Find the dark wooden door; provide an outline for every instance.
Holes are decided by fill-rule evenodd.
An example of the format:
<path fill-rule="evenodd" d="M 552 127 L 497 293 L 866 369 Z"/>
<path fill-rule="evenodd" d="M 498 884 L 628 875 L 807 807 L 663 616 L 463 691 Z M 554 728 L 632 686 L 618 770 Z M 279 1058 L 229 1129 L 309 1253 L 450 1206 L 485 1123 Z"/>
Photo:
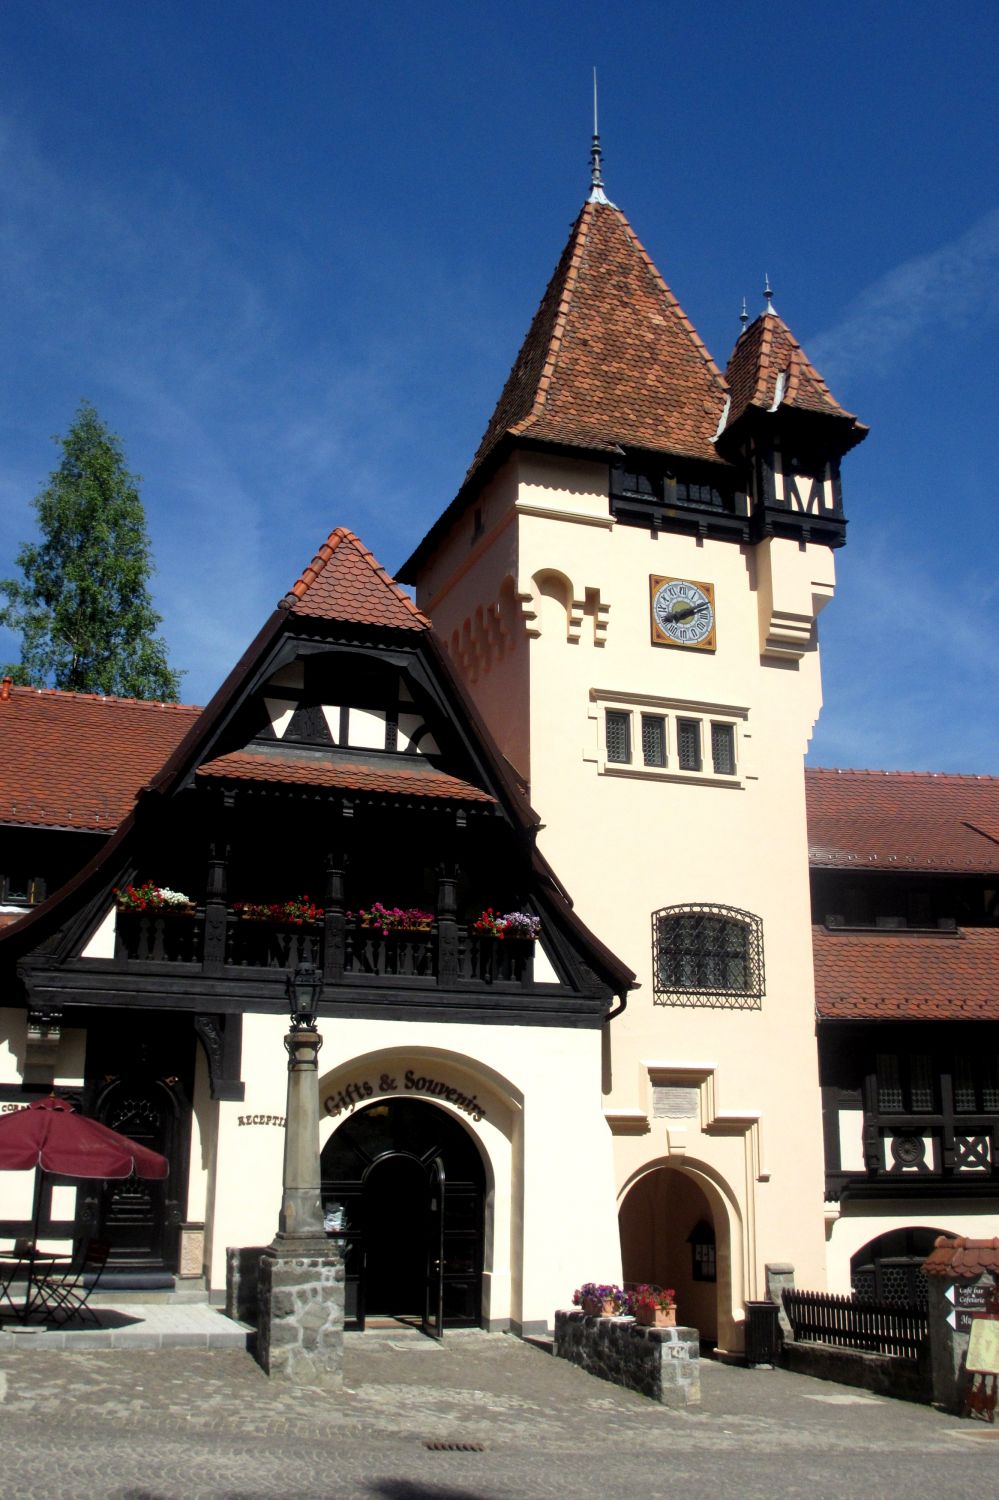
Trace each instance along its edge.
<path fill-rule="evenodd" d="M 176 1269 L 176 1251 L 181 1209 L 178 1193 L 180 1135 L 178 1101 L 166 1081 L 120 1078 L 109 1084 L 98 1101 L 97 1118 L 114 1130 L 167 1157 L 171 1164 L 171 1175 L 163 1181 L 150 1181 L 135 1177 L 102 1183 L 98 1197 L 96 1237 L 111 1244 L 110 1266 L 151 1271 Z"/>
<path fill-rule="evenodd" d="M 443 1160 L 438 1155 L 427 1165 L 428 1177 L 428 1194 L 425 1217 L 426 1227 L 426 1264 L 425 1295 L 422 1325 L 423 1332 L 439 1340 L 443 1337 L 444 1299 L 444 1208 L 446 1183 Z"/>

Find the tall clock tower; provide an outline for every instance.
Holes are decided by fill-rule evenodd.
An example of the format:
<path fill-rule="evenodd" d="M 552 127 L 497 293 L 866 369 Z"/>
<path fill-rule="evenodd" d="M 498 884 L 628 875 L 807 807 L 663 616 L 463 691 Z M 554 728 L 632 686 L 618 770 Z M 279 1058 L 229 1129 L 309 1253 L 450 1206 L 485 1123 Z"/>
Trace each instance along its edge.
<path fill-rule="evenodd" d="M 800 1285 L 824 1285 L 823 1174 L 808 889 L 803 757 L 821 703 L 816 617 L 834 593 L 834 551 L 845 540 L 839 461 L 867 430 L 839 406 L 770 302 L 742 334 L 723 374 L 619 209 L 606 198 L 597 173 L 460 490 L 402 569 L 545 824 L 538 844 L 565 880 L 580 916 L 637 974 L 641 984 L 606 1030 L 603 1110 L 615 1143 L 624 1277 L 676 1285 L 684 1318 L 724 1348 L 739 1348 L 743 1302 L 765 1293 L 765 1266 L 792 1263 Z"/>

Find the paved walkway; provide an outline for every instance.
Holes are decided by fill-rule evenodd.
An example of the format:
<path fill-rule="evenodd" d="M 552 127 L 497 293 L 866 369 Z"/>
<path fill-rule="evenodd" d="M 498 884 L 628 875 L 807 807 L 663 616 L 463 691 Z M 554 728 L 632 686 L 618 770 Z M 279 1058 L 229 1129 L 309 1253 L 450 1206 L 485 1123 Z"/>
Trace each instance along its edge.
<path fill-rule="evenodd" d="M 0 1333 L 0 1353 L 20 1353 L 42 1349 L 68 1351 L 123 1349 L 142 1350 L 166 1348 L 246 1349 L 252 1331 L 246 1325 L 227 1319 L 220 1310 L 204 1302 L 175 1304 L 157 1302 L 121 1304 L 119 1308 L 93 1305 L 93 1312 L 101 1327 L 80 1326 L 63 1329 L 35 1324 L 19 1326 L 8 1316 Z"/>
<path fill-rule="evenodd" d="M 704 1362 L 701 1408 L 676 1413 L 596 1379 L 511 1336 L 474 1332 L 450 1334 L 443 1347 L 403 1331 L 347 1336 L 346 1389 L 338 1396 L 274 1385 L 243 1350 L 174 1349 L 71 1352 L 35 1345 L 31 1355 L 0 1353 L 0 1418 L 5 1492 L 30 1500 L 346 1500 L 632 1500 L 698 1493 L 742 1500 L 873 1500 L 904 1495 L 906 1500 L 977 1500 L 996 1491 L 999 1433 L 985 1425 L 783 1372 L 751 1371 Z"/>

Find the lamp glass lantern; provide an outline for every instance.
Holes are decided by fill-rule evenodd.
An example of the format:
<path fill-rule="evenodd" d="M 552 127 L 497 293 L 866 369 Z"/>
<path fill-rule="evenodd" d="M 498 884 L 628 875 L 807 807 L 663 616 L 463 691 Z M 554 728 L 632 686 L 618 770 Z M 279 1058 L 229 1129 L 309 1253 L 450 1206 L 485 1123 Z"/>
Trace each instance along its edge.
<path fill-rule="evenodd" d="M 300 963 L 287 978 L 287 994 L 292 1030 L 315 1030 L 319 1003 L 323 985 L 322 975 L 313 963 Z"/>

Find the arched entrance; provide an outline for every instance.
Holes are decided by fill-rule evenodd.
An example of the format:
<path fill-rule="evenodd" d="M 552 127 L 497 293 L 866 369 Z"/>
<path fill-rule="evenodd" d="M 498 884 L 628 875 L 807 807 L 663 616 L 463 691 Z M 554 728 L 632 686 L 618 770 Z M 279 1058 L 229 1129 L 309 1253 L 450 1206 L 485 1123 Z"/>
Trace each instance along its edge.
<path fill-rule="evenodd" d="M 928 1298 L 927 1278 L 921 1267 L 935 1245 L 936 1238 L 946 1231 L 925 1227 L 907 1226 L 881 1235 L 869 1242 L 851 1257 L 851 1285 L 854 1296 L 859 1300 L 884 1302 L 889 1304 L 926 1306 Z"/>
<path fill-rule="evenodd" d="M 346 1327 L 363 1328 L 368 1317 L 380 1315 L 419 1321 L 426 1331 L 439 1336 L 445 1327 L 478 1326 L 481 1319 L 485 1177 L 482 1159 L 472 1137 L 452 1115 L 430 1102 L 389 1097 L 355 1112 L 331 1136 L 321 1153 L 322 1197 L 327 1227 L 340 1240 L 345 1259 Z"/>
<path fill-rule="evenodd" d="M 670 1167 L 657 1167 L 641 1176 L 622 1201 L 619 1216 L 624 1284 L 647 1282 L 676 1290 L 680 1322 L 699 1329 L 702 1340 L 718 1342 L 718 1273 L 728 1265 L 727 1244 L 717 1242 L 726 1229 L 717 1225 L 709 1198 L 692 1175 Z"/>

